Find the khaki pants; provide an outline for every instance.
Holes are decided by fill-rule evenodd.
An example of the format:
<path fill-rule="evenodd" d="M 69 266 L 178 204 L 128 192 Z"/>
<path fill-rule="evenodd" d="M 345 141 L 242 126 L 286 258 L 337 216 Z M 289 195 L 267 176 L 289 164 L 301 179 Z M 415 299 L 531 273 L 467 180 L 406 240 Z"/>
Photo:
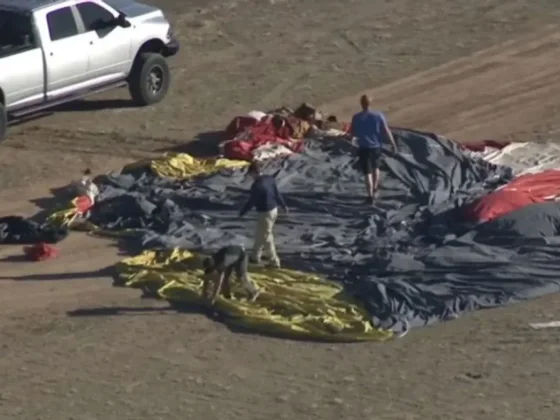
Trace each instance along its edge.
<path fill-rule="evenodd" d="M 254 244 L 251 257 L 254 260 L 259 262 L 261 259 L 263 248 L 268 255 L 271 264 L 275 265 L 279 265 L 280 262 L 276 250 L 274 242 L 273 230 L 278 214 L 278 209 L 276 208 L 268 212 L 261 212 L 257 213 L 257 225 L 254 240 Z"/>

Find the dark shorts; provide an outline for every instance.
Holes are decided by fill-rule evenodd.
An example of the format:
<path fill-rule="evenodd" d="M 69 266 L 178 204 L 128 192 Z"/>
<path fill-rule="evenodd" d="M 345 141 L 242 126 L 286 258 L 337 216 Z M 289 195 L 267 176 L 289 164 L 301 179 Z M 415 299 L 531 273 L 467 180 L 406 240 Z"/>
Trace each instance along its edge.
<path fill-rule="evenodd" d="M 247 278 L 248 268 L 248 257 L 243 249 L 236 249 L 235 252 L 231 252 L 228 254 L 226 254 L 221 264 L 226 279 L 230 280 L 229 279 L 233 271 L 239 280 Z"/>
<path fill-rule="evenodd" d="M 370 174 L 380 167 L 382 152 L 381 148 L 373 148 L 369 149 L 361 148 L 358 151 L 358 161 L 360 168 L 364 174 Z"/>

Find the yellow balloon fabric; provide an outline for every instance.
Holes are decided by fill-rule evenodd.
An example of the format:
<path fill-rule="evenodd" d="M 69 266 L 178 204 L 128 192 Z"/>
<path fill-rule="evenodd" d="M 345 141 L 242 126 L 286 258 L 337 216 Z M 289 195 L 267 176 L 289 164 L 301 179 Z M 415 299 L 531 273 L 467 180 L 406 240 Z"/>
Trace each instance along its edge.
<path fill-rule="evenodd" d="M 338 342 L 373 341 L 382 341 L 392 337 L 392 332 L 375 329 L 369 321 L 370 316 L 357 301 L 346 295 L 340 285 L 313 274 L 285 269 L 265 268 L 251 265 L 249 275 L 259 288 L 261 292 L 255 303 L 248 301 L 242 288 L 236 281 L 232 281 L 233 298 L 229 300 L 219 295 L 214 309 L 225 317 L 226 322 L 246 330 L 290 338 Z M 121 283 L 129 287 L 140 288 L 156 293 L 173 304 L 188 305 L 203 305 L 202 293 L 202 275 L 201 262 L 204 256 L 181 250 L 170 251 L 147 251 L 135 257 L 128 258 L 117 264 L 117 269 Z"/>
<path fill-rule="evenodd" d="M 209 174 L 227 168 L 241 168 L 250 165 L 245 161 L 225 159 L 220 158 L 216 159 L 197 159 L 188 154 L 180 153 L 178 154 L 167 154 L 159 158 L 142 160 L 128 165 L 123 168 L 123 172 L 130 171 L 136 169 L 148 167 L 156 176 L 178 179 L 185 179 L 203 174 Z"/>

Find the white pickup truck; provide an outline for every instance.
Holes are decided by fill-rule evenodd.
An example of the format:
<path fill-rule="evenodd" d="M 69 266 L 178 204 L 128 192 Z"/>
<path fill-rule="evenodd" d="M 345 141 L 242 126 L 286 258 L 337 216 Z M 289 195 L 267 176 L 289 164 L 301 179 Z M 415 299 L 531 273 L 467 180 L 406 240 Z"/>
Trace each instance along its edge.
<path fill-rule="evenodd" d="M 150 105 L 161 101 L 169 89 L 170 73 L 166 58 L 177 53 L 179 45 L 172 33 L 170 24 L 159 9 L 130 0 L 0 0 L 0 141 L 6 138 L 8 122 L 82 97 L 88 94 L 127 85 L 133 101 L 140 106 Z"/>

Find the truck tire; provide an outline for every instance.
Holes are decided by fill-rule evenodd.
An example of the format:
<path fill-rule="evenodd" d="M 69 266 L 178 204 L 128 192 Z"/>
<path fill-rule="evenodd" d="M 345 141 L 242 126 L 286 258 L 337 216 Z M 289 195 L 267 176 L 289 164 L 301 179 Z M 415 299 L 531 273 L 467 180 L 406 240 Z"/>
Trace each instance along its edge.
<path fill-rule="evenodd" d="M 7 113 L 4 104 L 0 103 L 0 142 L 1 142 L 6 139 L 7 135 L 8 126 L 8 122 Z"/>
<path fill-rule="evenodd" d="M 170 82 L 170 71 L 166 60 L 162 55 L 155 53 L 141 53 L 136 59 L 128 79 L 129 92 L 135 104 L 139 106 L 145 106 L 154 104 L 160 102 L 165 96 L 169 88 Z"/>

